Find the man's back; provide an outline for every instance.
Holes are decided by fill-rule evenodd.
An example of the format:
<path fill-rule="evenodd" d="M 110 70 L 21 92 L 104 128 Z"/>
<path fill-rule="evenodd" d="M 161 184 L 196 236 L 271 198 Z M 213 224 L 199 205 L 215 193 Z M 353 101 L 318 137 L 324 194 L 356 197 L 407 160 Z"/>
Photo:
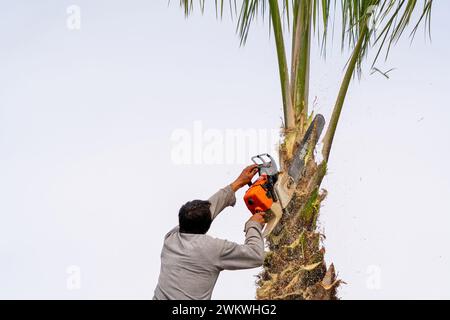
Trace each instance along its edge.
<path fill-rule="evenodd" d="M 192 299 L 199 300 L 210 299 L 217 278 L 221 270 L 215 265 L 214 260 L 217 260 L 217 250 L 221 245 L 219 240 L 205 235 L 180 233 L 177 228 L 167 234 L 164 242 L 164 246 L 161 255 L 161 272 L 158 286 L 155 292 L 155 297 L 159 299 Z M 166 284 L 161 287 L 160 284 Z"/>
<path fill-rule="evenodd" d="M 263 262 L 264 256 L 264 244 L 262 234 L 262 225 L 254 221 L 248 221 L 245 227 L 246 237 L 245 244 L 241 245 L 224 240 L 214 238 L 204 234 L 181 233 L 178 226 L 166 234 L 161 255 L 161 269 L 157 287 L 156 286 L 154 299 L 193 299 L 197 300 L 210 299 L 220 271 L 227 269 L 231 270 L 252 268 L 260 266 Z M 234 193 L 229 186 L 220 190 L 210 198 L 212 219 L 216 217 L 225 207 L 234 205 L 235 201 Z"/>

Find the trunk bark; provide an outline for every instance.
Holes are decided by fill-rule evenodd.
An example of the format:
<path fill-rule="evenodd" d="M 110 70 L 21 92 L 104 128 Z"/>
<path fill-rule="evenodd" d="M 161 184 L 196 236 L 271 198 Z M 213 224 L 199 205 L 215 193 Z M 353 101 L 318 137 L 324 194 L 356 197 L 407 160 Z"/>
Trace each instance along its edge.
<path fill-rule="evenodd" d="M 321 300 L 337 300 L 337 288 L 341 282 L 336 277 L 333 263 L 328 268 L 324 260 L 325 250 L 322 244 L 323 235 L 317 229 L 317 224 L 321 203 L 326 196 L 326 191 L 319 188 L 326 173 L 326 162 L 316 163 L 313 152 L 310 152 L 305 168 L 305 172 L 288 207 L 287 212 L 280 221 L 281 227 L 278 232 L 274 232 L 266 239 L 269 250 L 264 262 L 263 271 L 259 274 L 257 284 L 257 299 Z"/>

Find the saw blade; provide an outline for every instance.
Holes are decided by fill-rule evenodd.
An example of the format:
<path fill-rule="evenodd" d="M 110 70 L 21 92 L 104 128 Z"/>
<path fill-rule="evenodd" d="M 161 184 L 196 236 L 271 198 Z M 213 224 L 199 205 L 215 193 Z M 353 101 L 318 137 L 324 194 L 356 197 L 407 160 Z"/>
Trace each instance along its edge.
<path fill-rule="evenodd" d="M 314 148 L 320 136 L 325 124 L 325 119 L 321 114 L 317 114 L 311 123 L 306 132 L 301 142 L 294 155 L 291 165 L 289 166 L 288 173 L 293 180 L 296 184 L 300 181 L 303 171 L 305 164 L 306 156 L 311 145 Z"/>
<path fill-rule="evenodd" d="M 278 181 L 275 186 L 276 191 L 279 197 L 283 209 L 287 207 L 293 195 L 299 181 L 301 180 L 306 160 L 306 156 L 310 147 L 314 148 L 323 130 L 325 123 L 324 117 L 320 114 L 317 114 L 307 130 L 296 151 L 287 172 L 281 172 Z"/>

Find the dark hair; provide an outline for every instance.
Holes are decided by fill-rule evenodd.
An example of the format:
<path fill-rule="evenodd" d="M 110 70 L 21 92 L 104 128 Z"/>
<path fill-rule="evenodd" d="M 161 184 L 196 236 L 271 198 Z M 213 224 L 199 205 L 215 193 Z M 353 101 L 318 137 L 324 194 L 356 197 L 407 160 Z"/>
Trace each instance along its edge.
<path fill-rule="evenodd" d="M 179 211 L 179 225 L 181 233 L 204 234 L 209 230 L 212 220 L 210 209 L 211 202 L 207 201 L 198 200 L 194 200 L 188 202 L 181 207 Z"/>

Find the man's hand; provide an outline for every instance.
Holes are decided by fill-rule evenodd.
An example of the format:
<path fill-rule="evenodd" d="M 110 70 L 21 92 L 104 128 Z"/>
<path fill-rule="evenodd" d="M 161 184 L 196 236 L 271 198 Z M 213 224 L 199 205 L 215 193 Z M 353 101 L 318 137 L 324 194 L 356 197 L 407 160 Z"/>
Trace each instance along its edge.
<path fill-rule="evenodd" d="M 254 214 L 253 214 L 249 221 L 255 221 L 259 223 L 263 226 L 264 226 L 265 222 L 266 224 L 264 217 L 265 212 L 258 212 Z"/>
<path fill-rule="evenodd" d="M 244 169 L 236 180 L 232 183 L 231 182 L 231 187 L 234 192 L 241 188 L 247 184 L 250 183 L 253 177 L 258 171 L 257 167 L 259 166 L 255 164 L 249 166 Z"/>

